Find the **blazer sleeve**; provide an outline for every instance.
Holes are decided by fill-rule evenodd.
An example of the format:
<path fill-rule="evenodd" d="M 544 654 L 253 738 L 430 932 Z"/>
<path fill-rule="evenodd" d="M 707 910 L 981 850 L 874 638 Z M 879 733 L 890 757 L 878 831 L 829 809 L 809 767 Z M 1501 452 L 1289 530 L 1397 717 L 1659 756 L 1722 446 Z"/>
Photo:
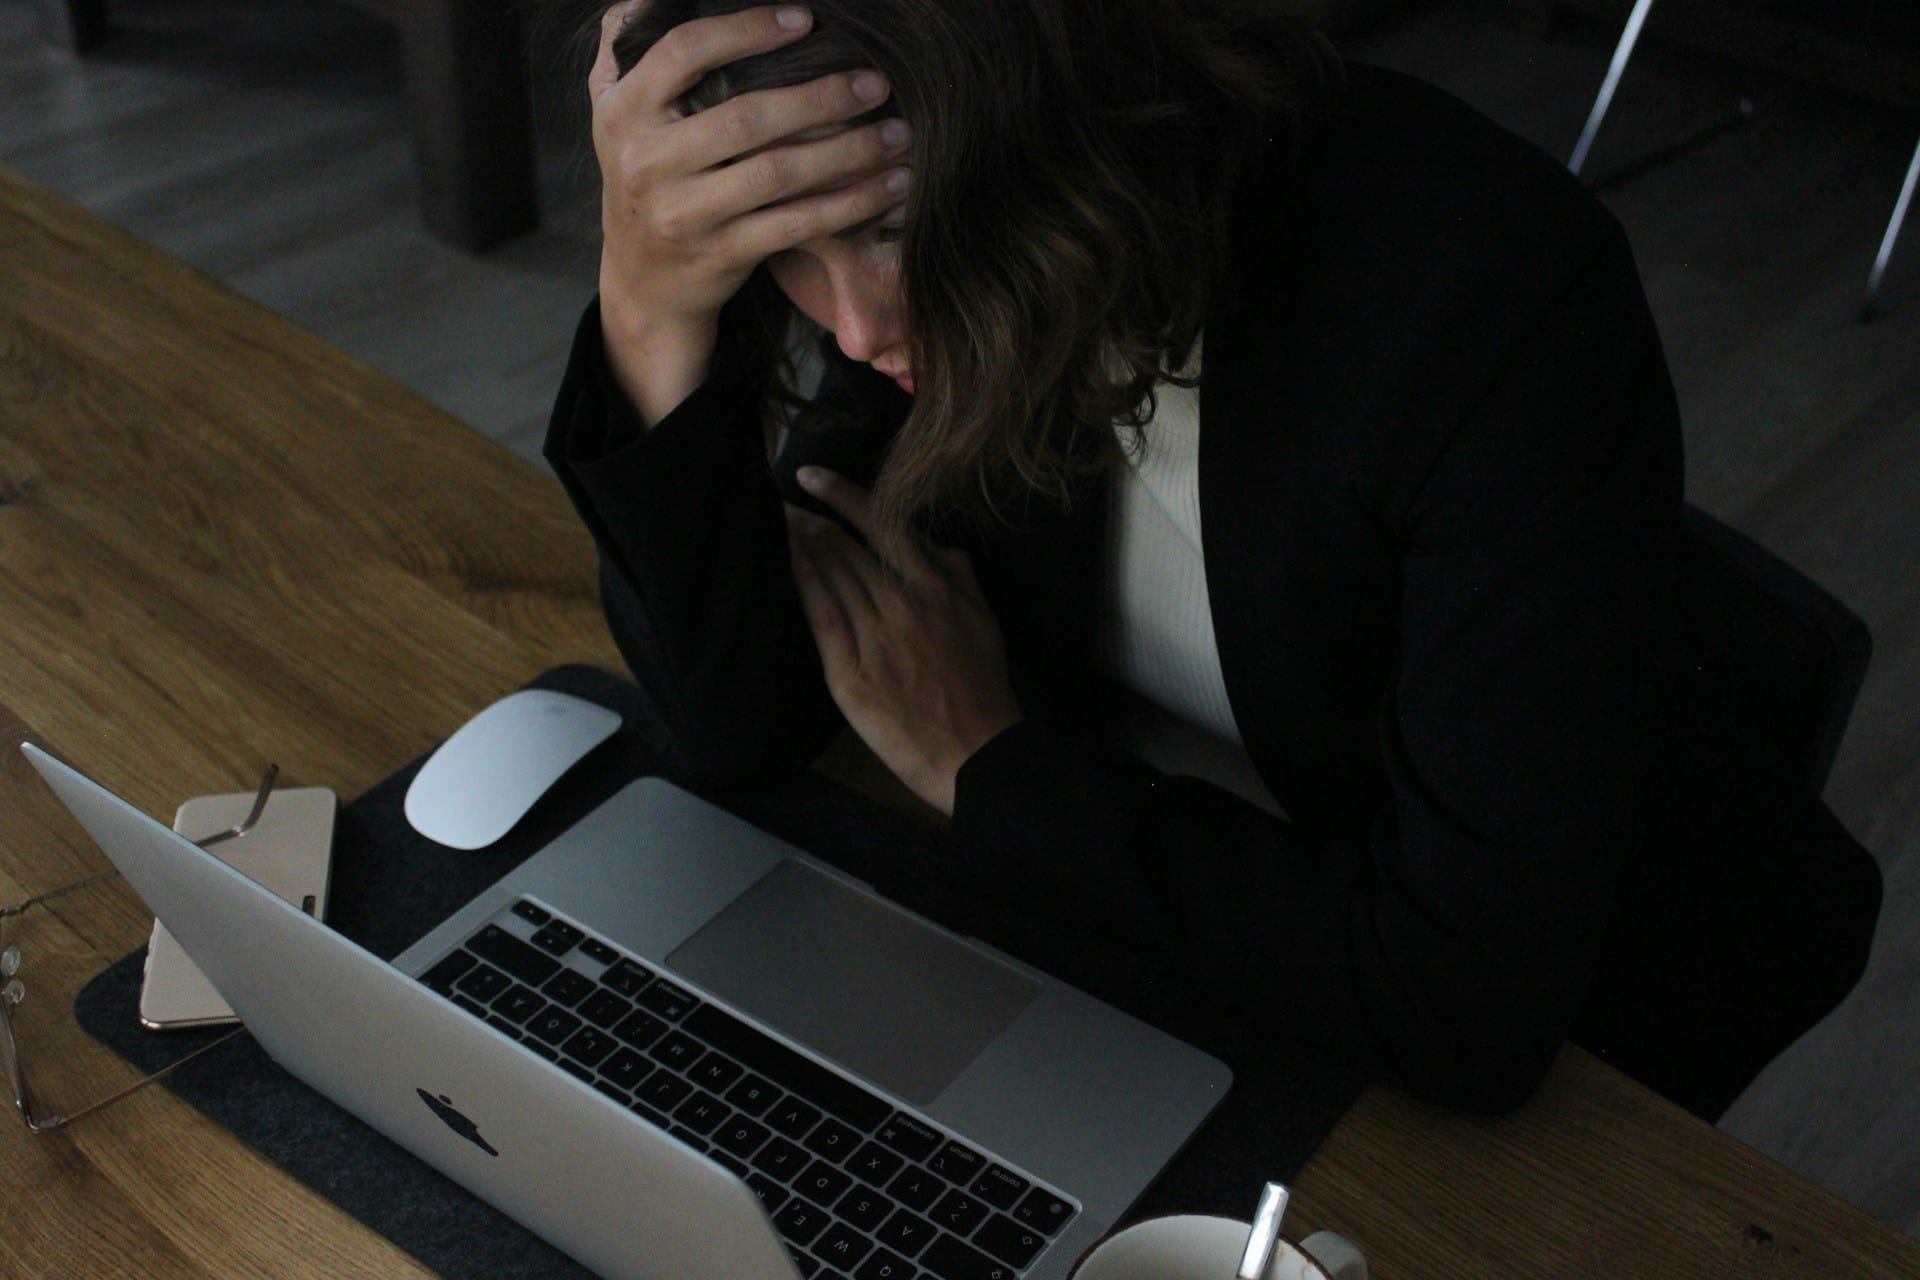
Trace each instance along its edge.
<path fill-rule="evenodd" d="M 605 353 L 597 300 L 581 319 L 543 450 L 598 545 L 603 607 L 618 646 L 647 701 L 655 722 L 636 727 L 660 753 L 664 770 L 694 784 L 740 784 L 803 766 L 823 750 L 840 726 L 791 577 L 780 497 L 766 458 L 760 410 L 727 367 L 724 344 L 705 383 L 648 432 L 615 380 Z"/>
<path fill-rule="evenodd" d="M 1665 770 L 1660 748 L 1678 668 L 1671 623 L 1681 496 L 1677 410 L 1659 341 L 1623 236 L 1579 269 L 1428 457 L 1414 459 L 1395 518 L 1404 539 L 1397 669 L 1376 710 L 1383 783 L 1364 827 L 1308 834 L 1201 780 L 1167 775 L 1059 720 L 1024 720 L 983 746 L 958 773 L 953 823 L 958 876 L 1058 921 L 1091 919 L 1120 950 L 1054 950 L 1046 961 L 1094 992 L 1119 999 L 1123 982 L 1137 1011 L 1171 1024 L 1252 1026 L 1440 1103 L 1477 1110 L 1505 1110 L 1528 1097 L 1568 1035 L 1628 876 L 1652 846 Z"/>

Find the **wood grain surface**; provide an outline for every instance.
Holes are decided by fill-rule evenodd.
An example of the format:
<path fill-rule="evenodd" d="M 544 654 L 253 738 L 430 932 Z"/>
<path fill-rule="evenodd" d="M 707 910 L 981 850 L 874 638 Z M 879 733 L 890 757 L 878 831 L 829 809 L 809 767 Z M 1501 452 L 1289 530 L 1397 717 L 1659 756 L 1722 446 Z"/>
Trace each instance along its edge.
<path fill-rule="evenodd" d="M 11 900 L 104 864 L 13 748 L 29 735 L 158 816 L 189 794 L 248 789 L 271 759 L 288 785 L 327 784 L 350 798 L 449 733 L 479 706 L 562 660 L 618 663 L 597 607 L 591 544 L 551 479 L 405 390 L 131 237 L 0 173 L 0 708 L 0 890 Z M 397 1276 L 424 1274 L 417 1265 L 163 1090 L 152 1089 L 63 1133 L 30 1140 L 22 1129 L 0 1125 L 0 1184 L 15 1189 L 0 1242 L 0 1273 L 10 1277 Z M 129 1075 L 112 1054 L 78 1034 L 29 1062 L 59 1098 L 99 1094 Z M 122 920 L 60 948 L 84 965 L 66 991 L 144 938 Z"/>
<path fill-rule="evenodd" d="M 482 704 L 562 660 L 619 665 L 597 607 L 591 548 L 551 478 L 401 388 L 132 237 L 0 170 L 0 895 L 39 891 L 103 863 L 12 747 L 30 736 L 157 815 L 191 793 L 250 789 L 263 762 L 277 760 L 289 785 L 329 784 L 348 799 L 445 735 Z M 1337 1227 L 1366 1247 L 1383 1279 L 1448 1276 L 1905 1277 L 1920 1275 L 1920 1246 L 1675 1110 L 1583 1053 L 1569 1051 L 1540 1095 L 1517 1115 L 1494 1120 L 1454 1117 L 1372 1089 L 1299 1178 L 1293 1228 Z M 60 1133 L 37 1138 L 0 1123 L 0 1183 L 11 1190 L 0 1275 L 32 1278 L 417 1276 L 420 1267 L 159 1088 Z M 146 918 L 125 901 L 60 915 L 45 954 L 55 997 L 140 941 Z M 120 1061 L 78 1033 L 35 1062 L 51 1088 L 92 1091 L 127 1079 Z M 860 753 L 841 747 L 841 772 L 858 776 Z"/>

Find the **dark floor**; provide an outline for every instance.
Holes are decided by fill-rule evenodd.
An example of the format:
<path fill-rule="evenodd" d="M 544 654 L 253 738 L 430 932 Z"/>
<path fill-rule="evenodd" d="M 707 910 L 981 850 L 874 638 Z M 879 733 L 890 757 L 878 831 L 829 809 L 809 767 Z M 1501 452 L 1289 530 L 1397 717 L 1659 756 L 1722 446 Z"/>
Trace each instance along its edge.
<path fill-rule="evenodd" d="M 1889 286 L 1902 305 L 1872 327 L 1853 321 L 1859 294 L 1920 129 L 1919 121 L 1650 44 L 1640 51 L 1588 169 L 1633 240 L 1669 353 L 1686 421 L 1690 497 L 1814 575 L 1862 615 L 1875 633 L 1876 655 L 1828 794 L 1837 813 L 1882 859 L 1888 900 L 1873 961 L 1855 996 L 1762 1076 L 1724 1122 L 1730 1132 L 1889 1222 L 1920 1235 L 1920 913 L 1920 295 L 1920 224 L 1912 229 Z M 115 0 L 113 39 L 85 61 L 49 47 L 38 33 L 30 0 L 0 1 L 0 162 L 125 225 L 394 376 L 531 459 L 576 317 L 595 285 L 597 212 L 583 153 L 560 117 L 575 88 L 559 85 L 543 96 L 548 229 L 478 259 L 438 245 L 419 230 L 393 37 L 348 7 L 281 0 Z M 1545 37 L 1514 30 L 1497 3 L 1451 0 L 1350 39 L 1350 52 L 1428 77 L 1559 156 L 1570 150 L 1617 33 L 1574 21 Z M 1607 183 L 1638 159 L 1731 119 L 1744 96 L 1752 117 L 1659 165 Z"/>

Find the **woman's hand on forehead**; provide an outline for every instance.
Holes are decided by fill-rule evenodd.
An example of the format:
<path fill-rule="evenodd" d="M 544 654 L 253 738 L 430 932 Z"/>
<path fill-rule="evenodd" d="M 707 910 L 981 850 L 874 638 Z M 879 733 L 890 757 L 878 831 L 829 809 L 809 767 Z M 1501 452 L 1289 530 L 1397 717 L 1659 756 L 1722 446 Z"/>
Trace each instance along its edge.
<path fill-rule="evenodd" d="M 837 72 L 795 85 L 747 92 L 688 116 L 681 99 L 710 72 L 740 59 L 767 52 L 805 36 L 811 16 L 792 6 L 760 7 L 684 23 L 663 34 L 625 76 L 619 76 L 612 43 L 643 2 L 631 0 L 607 12 L 598 60 L 589 78 L 595 144 L 603 179 L 602 299 L 646 329 L 712 330 L 720 311 L 761 261 L 798 244 L 859 226 L 895 208 L 905 197 L 908 173 L 900 164 L 910 140 L 903 121 L 852 123 L 884 101 L 891 89 L 874 70 Z M 797 27 L 782 24 L 782 15 L 798 12 L 804 20 Z"/>
<path fill-rule="evenodd" d="M 647 423 L 657 422 L 704 381 L 718 336 L 720 312 L 764 261 L 799 244 L 861 226 L 899 206 L 908 188 L 904 122 L 853 124 L 886 100 L 890 87 L 873 71 L 838 72 L 786 87 L 744 92 L 710 109 L 687 115 L 683 99 L 710 71 L 804 38 L 812 23 L 806 9 L 790 5 L 759 7 L 683 23 L 653 42 L 624 76 L 613 44 L 645 2 L 629 0 L 605 11 L 597 59 L 588 77 L 594 145 L 602 176 L 601 324 L 608 355 L 621 386 Z"/>

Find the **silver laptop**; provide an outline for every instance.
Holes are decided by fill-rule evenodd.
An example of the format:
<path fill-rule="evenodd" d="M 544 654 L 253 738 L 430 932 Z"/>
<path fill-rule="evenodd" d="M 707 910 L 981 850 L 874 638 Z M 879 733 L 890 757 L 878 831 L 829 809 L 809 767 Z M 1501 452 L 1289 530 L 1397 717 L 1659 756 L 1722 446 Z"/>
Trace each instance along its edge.
<path fill-rule="evenodd" d="M 659 778 L 634 781 L 394 961 L 383 962 L 44 752 L 26 744 L 26 756 L 284 1068 L 608 1280 L 1058 1280 L 1120 1217 L 1224 1097 L 1232 1076 L 1221 1063 L 1054 979 L 901 909 L 829 866 Z"/>

